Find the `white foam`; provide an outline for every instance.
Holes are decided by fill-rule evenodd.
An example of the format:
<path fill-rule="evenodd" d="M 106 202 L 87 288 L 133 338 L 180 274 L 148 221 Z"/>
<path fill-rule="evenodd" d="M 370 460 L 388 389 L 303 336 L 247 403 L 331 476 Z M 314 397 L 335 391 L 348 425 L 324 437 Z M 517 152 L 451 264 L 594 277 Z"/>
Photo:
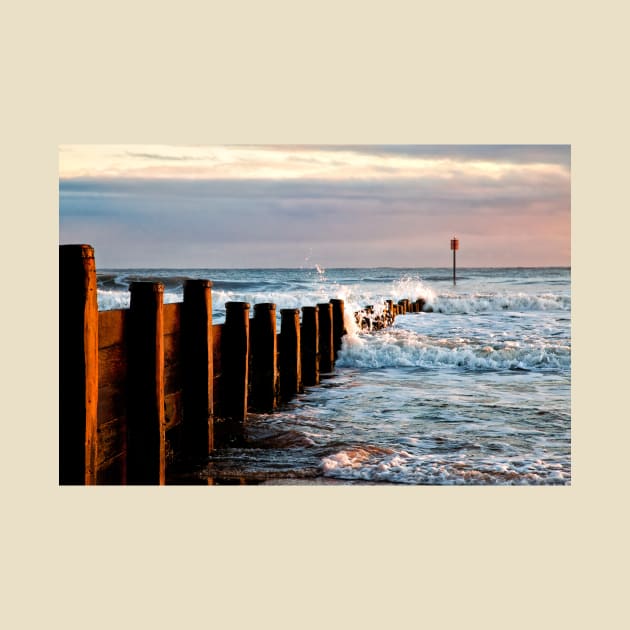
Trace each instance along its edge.
<path fill-rule="evenodd" d="M 97 301 L 99 310 L 104 310 L 125 309 L 129 308 L 130 302 L 130 291 L 97 289 Z"/>
<path fill-rule="evenodd" d="M 320 466 L 324 476 L 350 480 L 359 480 L 408 484 L 435 484 L 456 485 L 471 484 L 526 485 L 537 484 L 544 485 L 569 484 L 571 480 L 570 463 L 566 461 L 565 466 L 539 460 L 513 462 L 508 460 L 498 462 L 478 460 L 473 465 L 464 459 L 448 458 L 432 455 L 413 455 L 406 451 L 382 453 L 373 451 L 368 448 L 354 448 L 337 452 L 321 459 Z M 558 471 L 558 466 L 565 469 Z"/>
<path fill-rule="evenodd" d="M 541 338 L 522 344 L 509 340 L 496 340 L 490 345 L 480 343 L 474 338 L 451 337 L 447 338 L 432 337 L 412 331 L 393 328 L 382 330 L 375 334 L 357 334 L 344 337 L 337 364 L 340 367 L 374 368 L 395 367 L 455 367 L 477 370 L 524 369 L 563 369 L 570 368 L 571 360 L 571 351 L 569 346 L 561 342 L 552 343 Z"/>
<path fill-rule="evenodd" d="M 97 289 L 97 299 L 98 309 L 102 311 L 106 310 L 127 309 L 130 307 L 130 292 L 126 290 Z M 164 296 L 164 304 L 181 302 L 183 298 L 181 293 L 165 291 Z"/>
<path fill-rule="evenodd" d="M 454 314 L 478 313 L 502 311 L 545 311 L 556 310 L 569 311 L 571 307 L 571 301 L 570 296 L 549 294 L 531 295 L 519 292 L 515 293 L 502 292 L 504 293 L 476 293 L 459 295 L 450 293 L 445 293 L 428 300 L 424 310 L 432 310 L 439 313 Z"/>

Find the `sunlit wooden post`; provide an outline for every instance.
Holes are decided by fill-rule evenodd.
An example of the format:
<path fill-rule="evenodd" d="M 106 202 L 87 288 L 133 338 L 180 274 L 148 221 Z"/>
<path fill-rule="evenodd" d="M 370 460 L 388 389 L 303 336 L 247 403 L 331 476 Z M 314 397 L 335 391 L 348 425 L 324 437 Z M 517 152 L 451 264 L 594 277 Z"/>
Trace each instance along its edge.
<path fill-rule="evenodd" d="M 318 385 L 320 380 L 319 369 L 319 322 L 318 314 L 319 308 L 316 306 L 303 306 L 302 311 L 301 348 L 302 380 L 304 385 Z"/>
<path fill-rule="evenodd" d="M 281 396 L 284 401 L 290 400 L 295 393 L 299 393 L 303 392 L 301 370 L 299 309 L 281 309 L 280 357 L 280 390 Z"/>
<path fill-rule="evenodd" d="M 398 301 L 399 309 L 399 314 L 403 314 L 402 315 L 406 314 L 406 306 L 405 301 L 406 300 L 402 299 Z"/>
<path fill-rule="evenodd" d="M 98 375 L 98 316 L 96 274 L 93 248 L 89 245 L 62 245 L 59 249 L 59 397 L 59 483 L 63 485 L 70 484 L 96 484 Z"/>
<path fill-rule="evenodd" d="M 213 397 L 213 387 L 214 375 L 213 368 L 212 281 L 197 279 L 185 280 L 183 298 L 182 321 L 183 366 L 184 370 L 183 397 L 184 402 L 183 449 L 185 455 L 192 457 L 204 457 L 214 449 Z"/>
<path fill-rule="evenodd" d="M 344 311 L 345 307 L 344 300 L 340 299 L 331 299 L 330 302 L 332 305 L 332 319 L 333 337 L 334 359 L 337 360 L 338 353 L 341 348 L 342 343 L 341 339 L 346 333 L 344 318 Z"/>
<path fill-rule="evenodd" d="M 276 305 L 271 303 L 254 304 L 254 316 L 251 323 L 251 379 L 250 406 L 257 411 L 266 412 L 273 411 L 277 405 L 278 374 L 277 365 L 277 341 L 276 318 Z"/>
<path fill-rule="evenodd" d="M 164 285 L 156 282 L 133 282 L 130 286 L 131 298 L 129 316 L 129 382 L 128 449 L 128 484 L 164 484 L 166 467 L 165 450 L 164 364 L 163 317 L 163 299 Z"/>
<path fill-rule="evenodd" d="M 319 343 L 319 350 L 320 362 L 319 367 L 321 373 L 332 373 L 334 362 L 333 331 L 332 324 L 332 304 L 328 303 L 318 303 Z"/>

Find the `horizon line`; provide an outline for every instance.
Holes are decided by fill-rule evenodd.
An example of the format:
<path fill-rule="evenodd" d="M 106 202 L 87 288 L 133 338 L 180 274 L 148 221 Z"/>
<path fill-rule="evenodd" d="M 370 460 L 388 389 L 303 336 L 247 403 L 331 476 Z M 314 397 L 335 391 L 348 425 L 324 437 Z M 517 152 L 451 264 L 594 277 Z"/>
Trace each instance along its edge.
<path fill-rule="evenodd" d="M 207 267 L 203 266 L 171 267 L 131 266 L 123 267 L 107 267 L 97 268 L 97 272 L 104 271 L 148 270 L 147 269 L 158 271 L 167 270 L 179 271 L 195 269 L 207 269 L 224 271 L 279 270 L 316 270 L 318 267 L 288 267 L 284 266 L 270 267 Z M 330 266 L 326 267 L 321 267 L 324 271 L 331 270 L 354 269 L 441 269 L 452 270 L 452 266 Z M 513 266 L 458 266 L 457 270 L 482 269 L 571 269 L 571 265 L 517 265 Z"/>

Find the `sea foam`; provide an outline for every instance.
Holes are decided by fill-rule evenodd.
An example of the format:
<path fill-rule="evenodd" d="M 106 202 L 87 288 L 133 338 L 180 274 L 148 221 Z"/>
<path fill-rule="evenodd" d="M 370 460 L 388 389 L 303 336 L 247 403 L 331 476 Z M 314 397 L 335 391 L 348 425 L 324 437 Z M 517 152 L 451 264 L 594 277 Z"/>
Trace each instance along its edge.
<path fill-rule="evenodd" d="M 463 368 L 471 370 L 540 369 L 570 369 L 571 359 L 570 346 L 565 342 L 552 343 L 543 339 L 532 340 L 523 344 L 509 340 L 494 339 L 491 344 L 481 343 L 476 338 L 429 336 L 411 330 L 387 329 L 376 333 L 349 335 L 343 338 L 337 365 L 341 367 L 375 368 L 396 367 L 421 367 L 425 368 L 442 367 Z"/>

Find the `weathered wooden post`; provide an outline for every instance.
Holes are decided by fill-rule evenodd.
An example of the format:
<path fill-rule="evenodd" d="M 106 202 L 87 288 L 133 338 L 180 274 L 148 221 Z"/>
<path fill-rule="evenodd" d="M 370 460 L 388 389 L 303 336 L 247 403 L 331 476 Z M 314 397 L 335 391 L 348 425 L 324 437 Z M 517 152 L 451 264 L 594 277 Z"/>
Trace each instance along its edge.
<path fill-rule="evenodd" d="M 98 315 L 96 274 L 93 248 L 89 245 L 62 245 L 59 249 L 59 385 L 59 483 L 64 485 L 75 484 L 96 484 L 97 440 L 98 358 Z"/>
<path fill-rule="evenodd" d="M 190 279 L 185 281 L 184 286 L 182 313 L 182 341 L 184 378 L 183 387 L 183 455 L 194 458 L 206 457 L 213 449 L 214 443 L 213 394 L 213 373 L 212 282 L 205 280 Z"/>
<path fill-rule="evenodd" d="M 344 300 L 340 299 L 331 299 L 330 302 L 332 304 L 333 344 L 335 362 L 337 359 L 338 353 L 342 344 L 341 338 L 346 334 L 344 319 Z"/>
<path fill-rule="evenodd" d="M 403 315 L 406 314 L 406 306 L 405 301 L 406 300 L 402 299 L 398 301 L 399 309 L 399 314 Z"/>
<path fill-rule="evenodd" d="M 273 411 L 277 406 L 278 384 L 277 353 L 276 305 L 272 303 L 254 304 L 254 316 L 251 323 L 251 379 L 250 406 L 257 411 L 266 412 Z"/>
<path fill-rule="evenodd" d="M 418 312 L 422 312 L 423 308 L 425 304 L 425 300 L 421 298 L 417 298 L 416 302 L 418 306 Z"/>
<path fill-rule="evenodd" d="M 223 416 L 220 426 L 220 443 L 236 442 L 241 440 L 243 436 L 244 425 L 247 415 L 248 402 L 249 324 L 249 314 L 250 304 L 245 302 L 227 302 L 225 306 L 226 310 L 226 317 L 221 337 L 222 389 L 221 395 Z"/>
<path fill-rule="evenodd" d="M 163 323 L 163 284 L 155 282 L 133 282 L 130 286 L 131 298 L 129 316 L 128 360 L 129 372 L 128 453 L 128 484 L 164 484 L 166 467 L 165 454 L 164 362 Z"/>
<path fill-rule="evenodd" d="M 304 385 L 318 385 L 320 380 L 319 371 L 319 329 L 318 306 L 303 306 L 302 311 L 301 348 L 302 379 Z"/>
<path fill-rule="evenodd" d="M 280 393 L 283 400 L 286 401 L 290 400 L 295 393 L 303 392 L 301 372 L 299 309 L 281 309 L 280 357 Z"/>
<path fill-rule="evenodd" d="M 384 327 L 392 324 L 394 320 L 393 309 L 393 305 L 392 300 L 387 299 L 384 303 L 384 307 L 385 307 L 383 315 L 384 321 Z"/>
<path fill-rule="evenodd" d="M 332 304 L 328 303 L 318 303 L 319 343 L 319 350 L 320 362 L 319 367 L 321 373 L 332 373 L 334 362 L 333 331 L 332 324 Z"/>

